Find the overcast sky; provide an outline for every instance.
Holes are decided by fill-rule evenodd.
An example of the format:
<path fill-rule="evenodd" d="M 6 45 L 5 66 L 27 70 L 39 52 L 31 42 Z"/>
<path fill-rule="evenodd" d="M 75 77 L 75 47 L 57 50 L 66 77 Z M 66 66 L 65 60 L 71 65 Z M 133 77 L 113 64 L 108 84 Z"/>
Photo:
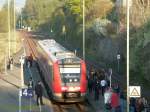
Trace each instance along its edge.
<path fill-rule="evenodd" d="M 19 10 L 24 7 L 25 3 L 26 0 L 16 0 L 16 9 Z M 0 9 L 4 4 L 4 3 L 8 2 L 6 1 L 8 0 L 0 0 Z"/>

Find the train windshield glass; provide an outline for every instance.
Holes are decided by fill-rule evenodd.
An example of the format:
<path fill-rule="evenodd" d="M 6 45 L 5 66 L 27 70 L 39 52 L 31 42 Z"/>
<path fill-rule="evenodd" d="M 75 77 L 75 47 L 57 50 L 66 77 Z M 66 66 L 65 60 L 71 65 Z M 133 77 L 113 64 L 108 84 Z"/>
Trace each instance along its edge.
<path fill-rule="evenodd" d="M 80 81 L 80 74 L 81 70 L 80 69 L 80 65 L 62 65 L 64 66 L 60 66 L 60 70 L 61 78 L 64 83 L 75 83 Z"/>

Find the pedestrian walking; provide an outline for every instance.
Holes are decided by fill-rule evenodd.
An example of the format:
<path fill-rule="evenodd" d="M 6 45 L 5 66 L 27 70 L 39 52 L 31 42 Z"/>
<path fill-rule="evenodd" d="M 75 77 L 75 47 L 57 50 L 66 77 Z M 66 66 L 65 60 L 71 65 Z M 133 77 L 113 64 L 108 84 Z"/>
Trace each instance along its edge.
<path fill-rule="evenodd" d="M 140 99 L 137 99 L 136 104 L 136 111 L 138 112 L 142 112 L 144 110 L 144 106 L 142 98 L 138 98 Z"/>
<path fill-rule="evenodd" d="M 12 55 L 10 58 L 10 63 L 13 64 L 14 62 Z"/>
<path fill-rule="evenodd" d="M 125 104 L 126 106 L 124 93 L 123 91 L 121 92 L 120 93 L 120 107 L 121 111 L 119 112 L 124 112 Z"/>
<path fill-rule="evenodd" d="M 119 99 L 120 101 L 119 96 L 114 89 L 111 97 L 111 102 L 112 112 L 120 112 L 121 110 L 120 111 L 120 106 L 119 101 L 120 103 Z"/>
<path fill-rule="evenodd" d="M 28 68 L 32 67 L 33 59 L 32 54 L 29 55 L 31 56 L 27 56 L 26 59 L 26 65 Z"/>
<path fill-rule="evenodd" d="M 106 112 L 109 112 L 111 109 L 111 98 L 112 92 L 111 88 L 107 87 L 105 90 L 104 95 L 104 100 L 105 108 Z"/>
<path fill-rule="evenodd" d="M 89 73 L 88 80 L 88 87 L 89 93 L 92 93 L 93 87 L 93 75 L 94 73 L 93 68 L 91 68 Z"/>
<path fill-rule="evenodd" d="M 133 112 L 137 112 L 136 109 L 136 99 L 134 98 L 130 98 L 130 111 Z"/>
<path fill-rule="evenodd" d="M 120 87 L 118 83 L 114 85 L 114 89 L 119 96 L 120 93 Z"/>
<path fill-rule="evenodd" d="M 94 69 L 92 68 L 91 68 L 89 73 L 89 77 L 92 78 L 94 73 Z"/>
<path fill-rule="evenodd" d="M 107 83 L 105 79 L 103 79 L 103 81 L 102 79 L 100 83 L 101 87 L 102 96 L 104 96 L 105 86 L 106 88 Z"/>
<path fill-rule="evenodd" d="M 40 102 L 41 105 L 43 105 L 42 94 L 43 96 L 43 89 L 42 85 L 40 81 L 39 80 L 35 87 L 35 93 L 37 96 L 37 100 L 36 98 L 37 104 L 38 106 Z"/>
<path fill-rule="evenodd" d="M 99 91 L 100 87 L 99 84 L 100 86 L 99 81 L 97 77 L 95 80 L 95 100 L 98 100 L 99 98 Z"/>
<path fill-rule="evenodd" d="M 145 97 L 143 97 L 142 100 L 143 100 L 144 108 L 144 112 L 147 112 L 148 110 L 147 111 L 148 103 Z"/>
<path fill-rule="evenodd" d="M 30 65 L 30 67 L 32 67 L 33 59 L 32 53 L 31 55 L 30 53 L 29 60 L 28 58 Z"/>
<path fill-rule="evenodd" d="M 92 91 L 96 92 L 95 91 L 97 78 L 97 72 L 95 71 L 93 71 L 92 78 Z"/>
<path fill-rule="evenodd" d="M 13 65 L 14 61 L 12 55 L 9 60 L 10 60 L 10 70 L 13 70 Z"/>
<path fill-rule="evenodd" d="M 7 69 L 11 70 L 10 69 L 10 65 L 11 63 L 9 58 L 7 64 L 8 62 L 7 67 Z"/>
<path fill-rule="evenodd" d="M 93 84 L 92 78 L 89 78 L 88 81 L 88 88 L 90 95 L 92 92 L 92 82 Z"/>
<path fill-rule="evenodd" d="M 29 60 L 27 62 L 27 67 L 30 68 L 31 66 L 31 64 Z"/>

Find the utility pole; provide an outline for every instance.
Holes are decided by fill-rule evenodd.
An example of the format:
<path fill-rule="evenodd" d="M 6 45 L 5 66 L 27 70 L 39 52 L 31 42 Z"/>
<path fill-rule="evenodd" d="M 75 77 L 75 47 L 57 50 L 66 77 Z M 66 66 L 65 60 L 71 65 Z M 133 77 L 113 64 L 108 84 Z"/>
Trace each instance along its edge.
<path fill-rule="evenodd" d="M 23 68 L 24 60 L 22 55 L 20 60 L 21 64 L 21 81 L 22 79 L 21 83 L 22 89 L 24 86 L 24 79 Z"/>
<path fill-rule="evenodd" d="M 15 7 L 16 0 L 14 0 L 14 37 L 15 43 L 14 48 L 14 52 L 16 52 L 16 43 L 17 45 L 16 36 L 16 16 L 15 18 L 16 14 L 16 10 L 15 9 L 16 5 Z"/>
<path fill-rule="evenodd" d="M 85 0 L 83 0 L 83 60 L 85 60 Z"/>
<path fill-rule="evenodd" d="M 23 89 L 24 85 L 24 80 L 23 67 L 25 61 L 23 56 L 22 55 L 20 59 L 21 67 L 21 86 Z M 22 39 L 22 45 L 24 49 L 24 41 L 23 43 L 24 39 Z M 24 53 L 25 55 L 25 50 Z"/>
<path fill-rule="evenodd" d="M 11 54 L 10 53 L 10 0 L 8 0 L 8 55 L 9 59 Z"/>
<path fill-rule="evenodd" d="M 21 13 L 21 30 L 22 28 L 22 11 Z"/>
<path fill-rule="evenodd" d="M 14 37 L 15 43 L 14 52 L 16 52 L 16 43 L 17 45 L 16 36 L 16 0 L 14 0 Z"/>
<path fill-rule="evenodd" d="M 129 0 L 125 1 L 127 2 L 127 112 L 129 112 L 129 18 L 130 12 L 129 14 L 130 9 L 129 4 Z"/>
<path fill-rule="evenodd" d="M 23 55 L 22 55 L 20 59 L 21 67 L 21 86 L 19 92 L 19 112 L 22 112 L 22 107 L 21 109 L 22 104 L 21 101 L 22 103 L 21 97 L 22 99 L 22 90 L 24 87 L 24 73 L 23 66 L 25 61 Z M 22 45 L 24 48 L 24 44 L 23 46 L 24 42 L 23 44 L 24 39 L 22 39 Z M 31 111 L 31 107 L 30 105 L 30 109 Z M 25 52 L 24 53 L 25 55 Z"/>

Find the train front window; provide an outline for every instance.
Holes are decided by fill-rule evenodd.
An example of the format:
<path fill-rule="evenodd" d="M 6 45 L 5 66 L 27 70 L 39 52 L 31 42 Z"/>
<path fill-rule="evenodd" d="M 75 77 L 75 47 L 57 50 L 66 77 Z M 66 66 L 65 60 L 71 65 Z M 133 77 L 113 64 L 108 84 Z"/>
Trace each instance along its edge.
<path fill-rule="evenodd" d="M 76 65 L 69 65 L 71 66 L 67 65 L 68 66 L 64 65 L 66 66 L 60 66 L 60 72 L 62 81 L 64 84 L 71 83 L 76 83 L 80 82 L 80 74 L 81 70 L 80 69 L 80 65 L 74 66 Z"/>

